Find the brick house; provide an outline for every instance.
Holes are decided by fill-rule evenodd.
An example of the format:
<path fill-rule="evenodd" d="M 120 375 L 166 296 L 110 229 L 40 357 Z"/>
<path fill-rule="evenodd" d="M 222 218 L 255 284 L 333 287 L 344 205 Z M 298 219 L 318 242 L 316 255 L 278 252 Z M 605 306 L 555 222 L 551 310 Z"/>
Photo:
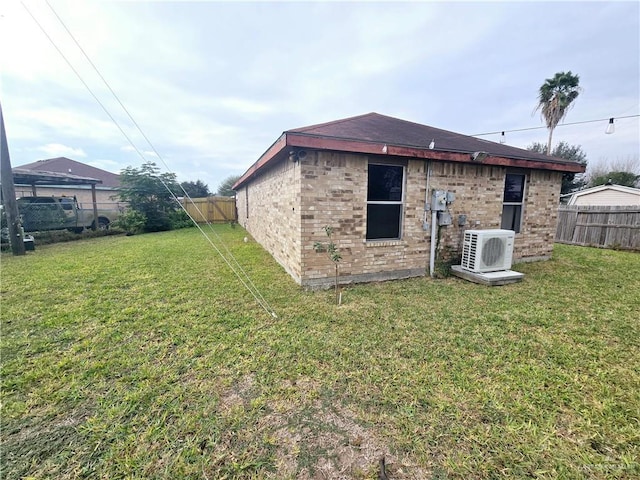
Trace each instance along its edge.
<path fill-rule="evenodd" d="M 453 193 L 447 208 L 451 221 L 449 225 L 436 227 L 437 258 L 454 257 L 461 253 L 463 230 L 507 228 L 516 231 L 514 259 L 520 261 L 548 259 L 552 253 L 563 172 L 583 172 L 585 167 L 577 163 L 374 113 L 285 131 L 241 177 L 235 185 L 239 223 L 279 262 L 298 284 L 308 287 L 328 285 L 333 281 L 333 264 L 326 256 L 313 250 L 314 241 L 326 241 L 324 225 L 334 227 L 334 239 L 342 255 L 340 266 L 340 283 L 375 281 L 425 275 L 429 269 L 433 225 L 429 199 L 435 189 Z"/>

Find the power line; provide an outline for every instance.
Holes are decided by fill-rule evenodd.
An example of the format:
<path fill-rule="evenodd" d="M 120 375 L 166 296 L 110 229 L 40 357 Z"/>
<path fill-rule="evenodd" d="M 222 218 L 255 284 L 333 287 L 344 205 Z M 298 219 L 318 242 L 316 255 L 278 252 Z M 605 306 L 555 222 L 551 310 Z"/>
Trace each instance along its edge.
<path fill-rule="evenodd" d="M 610 117 L 607 118 L 592 120 L 564 123 L 557 125 L 557 127 L 590 123 L 594 123 L 599 122 L 608 121 L 612 118 L 616 119 L 614 120 L 622 119 L 640 117 L 640 115 L 630 115 L 626 116 Z M 548 128 L 545 126 L 539 126 L 537 127 L 532 127 L 522 128 L 507 130 L 503 130 L 492 132 L 482 133 L 470 135 L 474 137 L 481 136 L 497 134 L 505 133 L 518 132 L 531 130 L 544 129 Z"/>
<path fill-rule="evenodd" d="M 180 201 L 175 194 L 162 178 L 157 178 L 170 194 L 173 199 L 186 214 L 243 285 L 252 295 L 258 304 L 272 317 L 277 318 L 276 314 L 259 290 L 214 229 L 210 222 L 206 222 L 214 235 L 225 250 L 227 257 L 204 231 Z M 65 61 L 87 90 L 123 135 L 142 160 L 146 162 L 146 158 L 124 131 L 120 125 L 94 93 L 78 72 L 29 9 L 23 1 L 20 2 L 43 33 Z M 47 4 L 63 27 L 114 97 L 118 103 L 168 171 L 172 172 L 160 154 L 106 80 L 62 20 L 55 10 L 47 0 Z M 202 218 L 206 221 L 205 217 L 183 187 L 179 185 L 186 198 L 190 201 Z M 229 259 L 233 259 L 233 264 Z"/>
<path fill-rule="evenodd" d="M 144 156 L 121 127 L 104 105 L 94 93 L 78 72 L 42 26 L 29 9 L 24 2 L 21 2 L 25 9 L 52 45 L 58 52 L 80 81 L 106 114 L 116 126 L 142 159 L 146 161 Z"/>

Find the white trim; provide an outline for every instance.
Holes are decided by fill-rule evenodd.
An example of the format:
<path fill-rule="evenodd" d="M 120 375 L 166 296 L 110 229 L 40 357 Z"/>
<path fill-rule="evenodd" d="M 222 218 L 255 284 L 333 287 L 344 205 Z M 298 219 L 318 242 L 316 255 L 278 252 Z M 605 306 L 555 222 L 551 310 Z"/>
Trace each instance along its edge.
<path fill-rule="evenodd" d="M 568 202 L 567 205 L 574 205 L 577 199 L 578 198 L 585 195 L 588 195 L 602 191 L 608 190 L 612 190 L 617 192 L 629 194 L 636 195 L 640 196 L 640 189 L 625 186 L 617 185 L 605 185 L 607 184 L 589 188 L 572 193 Z"/>

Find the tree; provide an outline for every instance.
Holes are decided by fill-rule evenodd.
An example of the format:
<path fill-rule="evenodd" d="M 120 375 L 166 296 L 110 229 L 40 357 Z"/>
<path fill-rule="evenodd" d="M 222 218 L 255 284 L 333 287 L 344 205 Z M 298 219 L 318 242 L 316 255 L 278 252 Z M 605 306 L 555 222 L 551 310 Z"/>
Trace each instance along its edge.
<path fill-rule="evenodd" d="M 328 243 L 324 244 L 318 241 L 314 242 L 313 248 L 317 252 L 324 252 L 334 264 L 335 272 L 335 286 L 336 304 L 340 305 L 339 285 L 338 281 L 339 273 L 339 263 L 342 257 L 337 246 L 334 242 L 332 236 L 334 229 L 330 226 L 325 226 L 324 229 L 328 239 Z"/>
<path fill-rule="evenodd" d="M 549 131 L 549 136 L 546 151 L 547 156 L 551 152 L 552 138 L 553 132 L 560 121 L 564 119 L 573 102 L 578 96 L 580 91 L 578 75 L 572 75 L 571 71 L 556 73 L 554 77 L 546 80 L 539 90 L 538 104 L 535 111 L 540 110 Z"/>
<path fill-rule="evenodd" d="M 588 176 L 588 183 L 590 187 L 611 183 L 613 184 L 632 187 L 640 187 L 640 156 L 636 155 L 625 158 L 617 158 L 616 160 L 604 159 L 587 172 Z"/>
<path fill-rule="evenodd" d="M 192 198 L 200 198 L 209 196 L 211 194 L 209 190 L 208 185 L 198 179 L 196 182 L 188 181 L 183 182 L 180 184 L 182 188 L 187 195 Z"/>
<path fill-rule="evenodd" d="M 221 182 L 218 188 L 217 195 L 220 196 L 224 196 L 231 197 L 235 196 L 235 192 L 232 188 L 235 183 L 239 180 L 240 176 L 238 175 L 231 175 Z"/>
<path fill-rule="evenodd" d="M 130 166 L 120 172 L 121 189 L 118 195 L 121 201 L 128 203 L 130 209 L 138 212 L 144 216 L 145 221 L 143 231 L 152 232 L 168 230 L 172 229 L 172 218 L 179 207 L 174 196 L 179 190 L 174 173 L 161 173 L 154 162 L 146 162 L 138 169 Z"/>
<path fill-rule="evenodd" d="M 587 162 L 586 153 L 577 145 L 569 145 L 567 142 L 561 141 L 556 146 L 551 153 L 552 156 L 569 160 L 574 161 L 586 166 Z M 561 195 L 570 193 L 580 189 L 584 186 L 586 182 L 583 175 L 574 173 L 563 173 L 561 191 Z M 535 142 L 527 147 L 528 150 L 539 153 L 546 153 L 546 146 L 539 142 Z"/>
<path fill-rule="evenodd" d="M 592 177 L 589 183 L 591 187 L 608 184 L 612 184 L 631 187 L 634 187 L 640 183 L 640 176 L 632 172 L 614 171 L 609 172 Z"/>

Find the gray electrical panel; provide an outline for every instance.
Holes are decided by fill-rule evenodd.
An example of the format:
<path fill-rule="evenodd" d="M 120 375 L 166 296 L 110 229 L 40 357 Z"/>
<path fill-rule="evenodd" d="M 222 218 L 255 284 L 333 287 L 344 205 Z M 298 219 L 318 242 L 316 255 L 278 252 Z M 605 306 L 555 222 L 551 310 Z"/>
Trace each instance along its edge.
<path fill-rule="evenodd" d="M 442 211 L 446 210 L 447 202 L 447 192 L 443 190 L 433 190 L 432 194 L 431 205 L 431 211 Z"/>
<path fill-rule="evenodd" d="M 452 223 L 452 217 L 450 213 L 442 211 L 439 211 L 437 215 L 438 221 L 438 225 L 440 226 L 444 226 L 451 225 Z"/>

